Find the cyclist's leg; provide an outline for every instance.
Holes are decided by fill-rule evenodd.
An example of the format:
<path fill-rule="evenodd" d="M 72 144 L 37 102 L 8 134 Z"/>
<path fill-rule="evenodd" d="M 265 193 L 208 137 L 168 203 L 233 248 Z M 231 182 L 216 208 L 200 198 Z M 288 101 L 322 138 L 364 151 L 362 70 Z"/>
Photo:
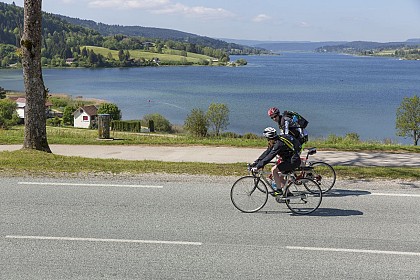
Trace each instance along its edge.
<path fill-rule="evenodd" d="M 278 190 L 284 189 L 283 188 L 285 184 L 285 181 L 284 176 L 279 175 L 280 171 L 277 166 L 278 165 L 274 165 L 271 170 L 273 178 L 273 179 L 276 183 Z"/>
<path fill-rule="evenodd" d="M 279 164 L 277 165 L 277 169 L 282 173 L 288 173 L 294 170 L 300 166 L 301 162 L 300 156 L 299 154 L 295 154 L 289 159 L 284 160 Z M 280 176 L 282 179 L 282 187 L 283 189 L 286 183 L 287 183 L 285 177 L 280 175 Z"/>

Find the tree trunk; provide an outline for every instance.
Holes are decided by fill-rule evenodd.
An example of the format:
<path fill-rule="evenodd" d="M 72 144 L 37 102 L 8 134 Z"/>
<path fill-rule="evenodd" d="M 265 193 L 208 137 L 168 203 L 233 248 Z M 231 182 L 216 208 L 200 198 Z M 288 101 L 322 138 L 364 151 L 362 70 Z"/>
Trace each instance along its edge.
<path fill-rule="evenodd" d="M 46 129 L 46 115 L 45 104 L 47 92 L 43 82 L 41 64 L 41 50 L 42 28 L 42 13 L 41 8 L 42 4 L 42 0 L 24 0 L 24 32 L 21 40 L 23 73 L 24 83 L 26 96 L 25 117 L 25 124 L 24 143 L 23 148 L 34 149 L 51 153 L 47 140 Z"/>

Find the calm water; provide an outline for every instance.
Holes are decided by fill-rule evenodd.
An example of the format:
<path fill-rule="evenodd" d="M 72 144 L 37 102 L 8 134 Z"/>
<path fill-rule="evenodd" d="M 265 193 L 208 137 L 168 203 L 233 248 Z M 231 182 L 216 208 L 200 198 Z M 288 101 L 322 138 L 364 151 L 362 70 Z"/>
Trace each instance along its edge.
<path fill-rule="evenodd" d="M 330 54 L 300 53 L 287 53 L 280 56 L 262 56 L 244 57 L 249 63 L 244 67 L 173 67 L 110 69 L 47 69 L 43 70 L 45 86 L 53 93 L 66 93 L 75 96 L 104 99 L 116 104 L 122 111 L 123 119 L 140 119 L 144 114 L 157 113 L 164 115 L 172 124 L 182 124 L 191 110 L 198 107 L 206 110 L 211 102 L 227 104 L 230 110 L 230 124 L 227 130 L 239 133 L 251 132 L 260 134 L 264 127 L 275 124 L 267 117 L 266 112 L 269 107 L 276 106 L 281 110 L 288 109 L 298 111 L 309 120 L 308 130 L 312 136 L 343 135 L 350 132 L 357 132 L 363 140 L 371 139 L 382 140 L 389 138 L 402 143 L 411 143 L 411 139 L 406 139 L 395 136 L 395 112 L 404 97 L 420 93 L 420 61 L 402 61 L 384 58 L 358 57 Z M 0 70 L 0 86 L 12 90 L 23 90 L 22 70 Z M 231 60 L 237 60 L 240 56 L 232 56 Z"/>

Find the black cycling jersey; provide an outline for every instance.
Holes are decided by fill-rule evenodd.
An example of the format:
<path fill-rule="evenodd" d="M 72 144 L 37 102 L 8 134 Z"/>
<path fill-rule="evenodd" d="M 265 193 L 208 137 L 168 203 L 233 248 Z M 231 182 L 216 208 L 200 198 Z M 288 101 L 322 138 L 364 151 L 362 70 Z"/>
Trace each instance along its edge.
<path fill-rule="evenodd" d="M 273 146 L 268 147 L 260 156 L 255 162 L 254 165 L 258 169 L 263 167 L 267 164 L 278 155 L 281 157 L 283 162 L 289 162 L 293 160 L 295 163 L 296 158 L 300 160 L 299 154 L 301 147 L 299 141 L 291 135 L 281 135 L 274 140 L 276 140 Z"/>

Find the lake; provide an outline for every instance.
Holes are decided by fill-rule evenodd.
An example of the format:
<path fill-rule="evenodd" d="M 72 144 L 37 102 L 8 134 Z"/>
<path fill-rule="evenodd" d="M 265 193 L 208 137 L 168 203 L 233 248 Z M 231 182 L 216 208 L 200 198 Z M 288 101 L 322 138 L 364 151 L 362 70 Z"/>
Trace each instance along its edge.
<path fill-rule="evenodd" d="M 276 126 L 266 114 L 269 107 L 275 106 L 282 110 L 296 110 L 309 120 L 308 130 L 311 136 L 318 137 L 334 134 L 343 136 L 350 132 L 355 132 L 364 140 L 380 140 L 389 139 L 406 144 L 412 144 L 411 140 L 395 136 L 395 124 L 396 110 L 403 98 L 420 94 L 420 62 L 374 57 L 359 57 L 335 54 L 303 53 L 285 53 L 278 56 L 231 56 L 231 60 L 246 58 L 248 65 L 241 67 L 198 67 L 194 66 L 97 69 L 43 69 L 45 86 L 53 93 L 66 93 L 74 97 L 79 97 L 104 99 L 116 104 L 122 111 L 123 119 L 140 119 L 144 114 L 158 113 L 164 116 L 173 124 L 182 124 L 193 108 L 207 109 L 211 102 L 227 104 L 230 110 L 230 124 L 226 130 L 242 134 L 249 132 L 260 134 L 266 126 Z M 24 91 L 22 70 L 0 70 L 0 86 L 8 90 Z"/>

